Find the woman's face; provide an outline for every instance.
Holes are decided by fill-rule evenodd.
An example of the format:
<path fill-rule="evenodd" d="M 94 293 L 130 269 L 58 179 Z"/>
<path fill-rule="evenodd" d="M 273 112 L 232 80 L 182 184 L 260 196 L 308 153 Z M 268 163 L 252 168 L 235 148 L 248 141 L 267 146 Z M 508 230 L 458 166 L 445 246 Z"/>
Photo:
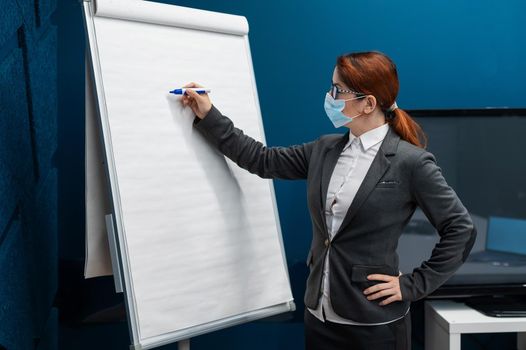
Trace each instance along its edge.
<path fill-rule="evenodd" d="M 360 114 L 363 114 L 364 104 L 365 98 L 361 99 L 358 99 L 346 101 L 344 109 L 343 108 L 342 113 L 349 117 L 354 117 Z M 340 89 L 343 90 L 350 90 L 340 78 L 337 68 L 334 68 L 332 79 L 332 83 Z M 351 92 L 341 92 L 332 97 L 336 99 L 340 99 L 345 100 L 358 97 L 359 96 Z"/>

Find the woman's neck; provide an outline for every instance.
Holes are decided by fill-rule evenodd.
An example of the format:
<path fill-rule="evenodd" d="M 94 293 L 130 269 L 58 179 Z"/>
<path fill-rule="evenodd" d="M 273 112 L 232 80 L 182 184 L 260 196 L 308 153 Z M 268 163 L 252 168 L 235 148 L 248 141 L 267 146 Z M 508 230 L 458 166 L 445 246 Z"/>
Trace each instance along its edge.
<path fill-rule="evenodd" d="M 350 123 L 346 125 L 350 130 L 350 131 L 355 137 L 359 137 L 364 133 L 368 131 L 376 128 L 386 123 L 385 115 L 381 112 L 378 113 L 374 112 L 372 114 L 363 116 L 358 119 L 354 120 Z"/>

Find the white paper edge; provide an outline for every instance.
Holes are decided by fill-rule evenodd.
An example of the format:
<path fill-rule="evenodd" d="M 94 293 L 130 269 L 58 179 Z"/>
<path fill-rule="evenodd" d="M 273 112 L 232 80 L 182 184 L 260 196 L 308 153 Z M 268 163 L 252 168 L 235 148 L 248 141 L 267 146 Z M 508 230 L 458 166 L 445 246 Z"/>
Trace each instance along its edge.
<path fill-rule="evenodd" d="M 240 16 L 196 9 L 179 6 L 140 0 L 93 0 L 95 3 L 95 16 L 115 18 L 149 23 L 166 25 L 199 30 L 218 32 L 243 36 L 249 33 L 248 22 L 244 16 Z"/>

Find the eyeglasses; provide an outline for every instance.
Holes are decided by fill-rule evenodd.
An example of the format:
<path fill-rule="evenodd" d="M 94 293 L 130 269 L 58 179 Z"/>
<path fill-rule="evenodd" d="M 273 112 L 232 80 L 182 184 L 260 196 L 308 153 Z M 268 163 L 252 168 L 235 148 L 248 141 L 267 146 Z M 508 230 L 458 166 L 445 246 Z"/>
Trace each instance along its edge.
<path fill-rule="evenodd" d="M 352 93 L 358 96 L 365 96 L 365 94 L 358 92 L 348 89 L 350 90 L 341 89 L 337 86 L 335 84 L 331 84 L 331 86 L 328 92 L 334 99 L 337 99 L 337 95 L 340 93 Z"/>

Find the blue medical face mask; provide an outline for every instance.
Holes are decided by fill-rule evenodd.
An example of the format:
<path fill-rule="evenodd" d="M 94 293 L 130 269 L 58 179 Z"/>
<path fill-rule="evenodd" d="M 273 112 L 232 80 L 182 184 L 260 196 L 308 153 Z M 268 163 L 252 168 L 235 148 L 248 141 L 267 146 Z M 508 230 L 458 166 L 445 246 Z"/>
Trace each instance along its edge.
<path fill-rule="evenodd" d="M 345 102 L 347 101 L 359 99 L 363 98 L 366 96 L 361 96 L 348 99 L 334 99 L 328 92 L 325 98 L 324 107 L 327 115 L 333 124 L 335 128 L 338 128 L 345 125 L 350 122 L 354 119 L 362 115 L 361 113 L 353 117 L 349 117 L 343 114 L 342 111 L 345 107 Z"/>

